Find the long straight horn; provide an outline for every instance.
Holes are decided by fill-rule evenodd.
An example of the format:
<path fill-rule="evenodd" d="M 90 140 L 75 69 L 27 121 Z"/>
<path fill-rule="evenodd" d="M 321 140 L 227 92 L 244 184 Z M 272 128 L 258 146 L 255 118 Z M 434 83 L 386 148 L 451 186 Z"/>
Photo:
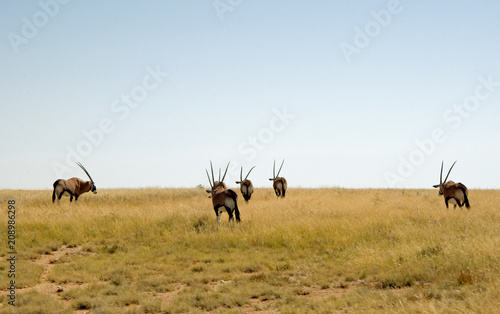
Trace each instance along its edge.
<path fill-rule="evenodd" d="M 241 165 L 240 174 L 240 182 L 244 181 L 243 180 L 242 177 L 242 173 L 243 169 Z"/>
<path fill-rule="evenodd" d="M 275 161 L 274 159 L 273 168 L 273 179 L 275 179 L 276 178 L 275 173 Z"/>
<path fill-rule="evenodd" d="M 442 177 L 443 167 L 444 161 L 442 161 L 441 169 L 440 176 L 440 186 L 443 182 L 442 181 Z"/>
<path fill-rule="evenodd" d="M 225 172 L 223 176 L 221 181 L 219 182 L 223 182 L 227 173 L 227 171 L 230 163 L 229 161 L 226 167 Z"/>
<path fill-rule="evenodd" d="M 211 189 L 213 189 L 213 186 L 211 180 L 210 182 L 210 177 L 207 169 L 206 172 L 207 176 Z"/>
<path fill-rule="evenodd" d="M 86 173 L 89 178 L 92 183 L 93 181 L 87 170 L 85 168 L 80 162 L 76 162 L 77 165 L 82 168 L 82 170 Z"/>
<path fill-rule="evenodd" d="M 280 167 L 277 175 L 275 176 L 278 177 L 279 175 L 281 170 L 284 163 L 284 159 Z"/>
<path fill-rule="evenodd" d="M 212 178 L 212 182 L 214 182 L 215 184 L 213 169 L 212 162 L 210 161 L 211 170 Z"/>
<path fill-rule="evenodd" d="M 245 178 L 246 181 L 250 173 L 255 167 L 256 166 L 252 167 L 248 173 Z"/>
<path fill-rule="evenodd" d="M 218 179 L 220 183 L 221 181 L 221 170 L 219 167 L 219 176 Z"/>
<path fill-rule="evenodd" d="M 457 161 L 455 161 L 451 167 L 444 181 L 445 182 L 446 182 L 451 171 L 453 167 Z"/>

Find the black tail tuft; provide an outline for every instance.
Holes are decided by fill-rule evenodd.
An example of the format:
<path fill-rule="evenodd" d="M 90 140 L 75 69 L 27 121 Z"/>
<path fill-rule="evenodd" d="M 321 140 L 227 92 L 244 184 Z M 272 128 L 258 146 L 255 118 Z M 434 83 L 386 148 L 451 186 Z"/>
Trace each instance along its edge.
<path fill-rule="evenodd" d="M 54 204 L 56 196 L 55 191 L 57 186 L 59 182 L 59 180 L 56 180 L 53 185 L 53 189 L 52 200 Z"/>
<path fill-rule="evenodd" d="M 470 209 L 470 206 L 468 198 L 466 193 L 465 192 L 466 191 L 463 191 L 464 193 L 464 202 L 467 209 Z"/>
<path fill-rule="evenodd" d="M 241 222 L 240 215 L 240 214 L 237 203 L 237 199 L 234 199 L 235 205 L 235 214 L 236 220 L 237 222 Z"/>
<path fill-rule="evenodd" d="M 467 194 L 467 188 L 463 184 L 459 182 L 458 185 L 458 186 L 463 193 L 464 199 L 464 203 L 466 207 L 466 208 L 470 209 L 470 206 Z M 459 205 L 462 206 L 464 205 Z"/>

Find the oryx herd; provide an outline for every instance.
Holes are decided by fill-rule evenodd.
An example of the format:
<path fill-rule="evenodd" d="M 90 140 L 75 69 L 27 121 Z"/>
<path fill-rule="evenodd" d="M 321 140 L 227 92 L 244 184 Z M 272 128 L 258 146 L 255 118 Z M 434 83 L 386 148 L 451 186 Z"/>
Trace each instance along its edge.
<path fill-rule="evenodd" d="M 211 177 L 207 169 L 206 172 L 210 186 L 210 190 L 206 190 L 212 200 L 212 205 L 217 217 L 217 226 L 219 226 L 221 213 L 226 211 L 229 216 L 229 221 L 235 225 L 235 215 L 237 223 L 241 221 L 237 202 L 238 196 L 236 192 L 228 188 L 224 182 L 230 163 L 227 164 L 224 174 L 221 179 L 221 171 L 220 167 L 218 181 L 215 181 L 212 163 L 210 160 Z M 85 181 L 74 177 L 67 180 L 59 179 L 54 182 L 53 187 L 52 201 L 55 202 L 57 197 L 58 204 L 62 196 L 69 196 L 71 203 L 74 197 L 76 202 L 81 194 L 92 191 L 95 195 L 97 192 L 96 185 L 88 172 L 82 164 L 77 161 L 77 164 L 87 175 L 90 181 Z M 459 182 L 447 181 L 451 171 L 457 161 L 455 161 L 450 168 L 444 180 L 442 178 L 444 162 L 442 162 L 440 176 L 440 183 L 432 186 L 439 189 L 439 196 L 443 196 L 447 209 L 450 203 L 455 206 L 470 208 L 468 196 L 468 190 L 466 186 Z M 284 198 L 287 190 L 287 180 L 283 177 L 278 177 L 285 161 L 283 160 L 277 174 L 275 171 L 275 160 L 273 166 L 273 177 L 268 180 L 273 181 L 273 188 L 277 197 Z M 248 180 L 248 176 L 255 167 L 254 165 L 248 172 L 243 180 L 243 167 L 241 167 L 240 174 L 240 180 L 235 182 L 240 185 L 240 191 L 244 199 L 248 203 L 254 191 L 252 181 Z"/>
<path fill-rule="evenodd" d="M 212 203 L 217 219 L 217 226 L 220 227 L 220 216 L 222 212 L 226 211 L 229 216 L 229 222 L 232 222 L 234 228 L 235 221 L 234 223 L 233 211 L 237 222 L 241 222 L 240 215 L 237 203 L 237 193 L 230 189 L 227 189 L 224 179 L 226 175 L 229 166 L 229 162 L 227 165 L 222 180 L 220 176 L 220 168 L 219 171 L 219 180 L 215 182 L 212 163 L 210 160 L 212 180 L 210 180 L 210 176 L 207 169 L 206 172 L 211 189 L 205 191 L 210 194 L 209 198 L 212 198 Z M 242 176 L 243 172 L 243 168 L 241 166 L 240 175 L 240 180 L 235 183 L 240 184 L 240 191 L 246 202 L 249 202 L 253 192 L 253 183 L 248 179 L 249 173 L 256 167 L 254 166 L 249 171 L 243 180 Z M 283 178 L 276 178 L 274 164 L 273 167 L 273 177 L 275 181 L 273 186 L 277 196 L 285 197 L 286 184 L 286 180 Z M 278 193 L 276 181 L 279 179 L 283 180 L 285 184 L 280 184 Z M 284 161 L 283 159 L 282 166 L 283 166 Z M 281 166 L 278 174 L 281 170 Z"/>

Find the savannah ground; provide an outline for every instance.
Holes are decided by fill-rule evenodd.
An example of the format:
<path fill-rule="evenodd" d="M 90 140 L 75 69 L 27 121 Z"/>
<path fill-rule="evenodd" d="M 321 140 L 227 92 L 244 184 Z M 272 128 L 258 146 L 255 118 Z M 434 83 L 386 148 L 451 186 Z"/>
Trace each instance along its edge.
<path fill-rule="evenodd" d="M 227 224 L 227 214 L 223 214 L 221 228 L 217 231 L 215 214 L 204 189 L 126 189 L 120 190 L 99 190 L 98 195 L 84 194 L 76 205 L 64 197 L 59 205 L 51 203 L 51 191 L 0 191 L 0 231 L 4 234 L 0 260 L 0 313 L 126 313 L 245 312 L 320 313 L 343 312 L 428 312 L 451 313 L 462 312 L 495 313 L 500 307 L 500 191 L 470 190 L 471 209 L 446 209 L 443 198 L 434 190 L 289 189 L 285 199 L 277 199 L 271 189 L 257 189 L 249 204 L 239 197 L 242 222 L 234 229 Z M 16 277 L 16 307 L 8 306 L 7 203 L 10 198 L 16 201 L 17 252 Z"/>

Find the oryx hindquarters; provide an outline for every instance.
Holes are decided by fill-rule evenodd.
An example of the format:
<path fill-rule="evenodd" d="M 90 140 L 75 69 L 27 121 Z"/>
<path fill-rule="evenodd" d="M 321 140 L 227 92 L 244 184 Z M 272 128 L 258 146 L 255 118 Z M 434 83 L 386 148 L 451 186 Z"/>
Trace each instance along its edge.
<path fill-rule="evenodd" d="M 468 190 L 464 184 L 460 183 L 456 183 L 450 180 L 444 184 L 444 191 L 443 195 L 445 199 L 445 203 L 447 208 L 449 208 L 449 203 L 453 204 L 455 209 L 457 205 L 460 207 L 464 206 L 468 209 L 470 209 L 470 204 L 468 198 Z"/>
<path fill-rule="evenodd" d="M 244 179 L 243 180 L 242 173 L 243 169 L 241 166 L 240 175 L 240 180 L 235 182 L 240 185 L 240 191 L 244 198 L 247 203 L 250 200 L 253 193 L 254 192 L 253 185 L 252 181 L 247 179 L 250 173 L 255 167 L 254 165 L 249 171 Z"/>
<path fill-rule="evenodd" d="M 212 199 L 214 210 L 216 214 L 217 220 L 217 227 L 220 227 L 221 214 L 225 211 L 229 214 L 228 224 L 232 221 L 234 228 L 235 226 L 235 216 L 237 222 L 241 222 L 239 209 L 237 203 L 237 194 L 233 190 L 229 189 L 228 190 L 216 192 L 216 193 L 212 195 Z"/>
<path fill-rule="evenodd" d="M 240 190 L 241 193 L 245 201 L 248 203 L 254 191 L 252 182 L 250 180 L 246 180 L 246 181 L 241 183 Z"/>
<path fill-rule="evenodd" d="M 273 182 L 273 188 L 277 197 L 281 197 L 284 198 L 285 196 L 286 191 L 287 187 L 287 182 L 285 178 L 283 177 L 279 177 L 280 172 L 284 163 L 284 159 L 281 165 L 277 174 L 275 174 L 275 162 L 274 160 L 273 169 L 273 178 L 268 179 Z"/>
<path fill-rule="evenodd" d="M 455 209 L 457 204 L 461 208 L 464 204 L 470 210 L 470 204 L 468 198 L 468 190 L 466 186 L 460 182 L 456 183 L 452 181 L 445 181 L 447 180 L 452 169 L 456 162 L 455 160 L 448 173 L 443 182 L 442 178 L 443 166 L 444 162 L 442 162 L 440 176 L 440 184 L 432 186 L 439 189 L 439 195 L 444 197 L 446 207 L 449 208 L 449 203 L 454 204 Z"/>
<path fill-rule="evenodd" d="M 282 177 L 279 177 L 274 180 L 273 185 L 274 190 L 277 197 L 283 197 L 284 199 L 287 188 L 287 183 L 286 179 Z"/>

